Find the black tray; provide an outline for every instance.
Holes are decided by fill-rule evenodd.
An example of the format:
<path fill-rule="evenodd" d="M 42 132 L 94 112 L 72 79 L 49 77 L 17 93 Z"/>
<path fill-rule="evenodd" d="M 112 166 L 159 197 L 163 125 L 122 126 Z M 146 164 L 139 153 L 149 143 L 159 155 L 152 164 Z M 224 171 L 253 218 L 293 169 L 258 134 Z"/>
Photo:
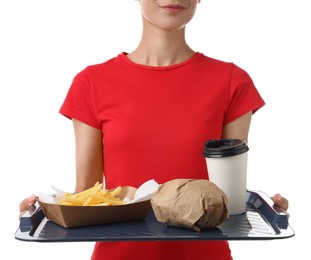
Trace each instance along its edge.
<path fill-rule="evenodd" d="M 34 208 L 33 212 L 26 214 L 21 218 L 20 225 L 15 234 L 15 238 L 22 241 L 45 242 L 64 242 L 107 241 L 174 240 L 259 240 L 280 239 L 293 237 L 295 234 L 293 230 L 289 225 L 287 215 L 274 206 L 272 201 L 265 193 L 258 191 L 247 191 L 246 196 L 247 212 L 243 214 L 232 216 L 225 222 L 216 228 L 197 232 L 189 229 L 172 227 L 157 221 L 151 209 L 145 220 L 119 223 L 73 228 L 64 228 L 46 219 L 40 207 Z"/>

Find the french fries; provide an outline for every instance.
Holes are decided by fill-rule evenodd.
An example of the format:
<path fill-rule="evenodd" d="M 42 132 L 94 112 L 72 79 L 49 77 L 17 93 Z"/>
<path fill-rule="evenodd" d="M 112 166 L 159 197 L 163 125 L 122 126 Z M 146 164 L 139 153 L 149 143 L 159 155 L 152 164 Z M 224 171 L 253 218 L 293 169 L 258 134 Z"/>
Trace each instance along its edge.
<path fill-rule="evenodd" d="M 112 190 L 108 190 L 104 189 L 102 184 L 98 182 L 96 182 L 94 186 L 88 189 L 78 193 L 65 193 L 62 199 L 58 201 L 59 206 L 60 205 L 77 206 L 108 206 L 121 205 L 125 203 L 121 200 L 121 199 L 117 197 L 121 192 L 121 188 L 120 186 Z"/>

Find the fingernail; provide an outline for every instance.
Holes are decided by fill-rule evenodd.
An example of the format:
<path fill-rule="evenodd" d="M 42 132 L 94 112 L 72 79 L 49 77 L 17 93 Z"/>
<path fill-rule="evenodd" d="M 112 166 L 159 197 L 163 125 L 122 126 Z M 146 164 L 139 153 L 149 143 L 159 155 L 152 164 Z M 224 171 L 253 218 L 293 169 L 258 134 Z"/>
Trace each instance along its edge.
<path fill-rule="evenodd" d="M 36 199 L 36 198 L 34 194 L 28 197 L 28 201 L 29 203 L 33 203 Z"/>

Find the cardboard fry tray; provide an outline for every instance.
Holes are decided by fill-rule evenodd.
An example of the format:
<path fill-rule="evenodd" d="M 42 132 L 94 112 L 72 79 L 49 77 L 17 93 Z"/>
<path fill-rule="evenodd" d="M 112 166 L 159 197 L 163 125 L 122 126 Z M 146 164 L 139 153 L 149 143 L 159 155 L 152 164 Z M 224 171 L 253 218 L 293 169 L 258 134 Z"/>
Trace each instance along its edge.
<path fill-rule="evenodd" d="M 260 240 L 281 239 L 293 237 L 295 233 L 289 224 L 286 214 L 279 211 L 273 206 L 273 202 L 265 193 L 258 191 L 246 191 L 247 212 L 244 214 L 232 216 L 225 222 L 215 229 L 205 230 L 198 232 L 182 228 L 171 227 L 157 221 L 151 208 L 144 219 L 90 226 L 70 228 L 65 228 L 47 219 L 40 207 L 34 208 L 34 210 L 21 218 L 20 225 L 15 234 L 16 240 L 35 242 L 69 242 L 102 241 L 123 241 L 178 240 Z"/>
<path fill-rule="evenodd" d="M 48 219 L 61 226 L 67 228 L 95 225 L 126 221 L 139 220 L 144 219 L 147 215 L 151 208 L 150 200 L 147 200 L 134 203 L 115 206 L 69 206 L 54 204 L 46 203 L 39 201 L 39 205 L 44 214 Z M 124 186 L 126 187 L 122 187 L 122 191 L 120 197 L 122 200 L 125 198 L 133 199 L 135 193 L 137 189 L 129 186 Z"/>

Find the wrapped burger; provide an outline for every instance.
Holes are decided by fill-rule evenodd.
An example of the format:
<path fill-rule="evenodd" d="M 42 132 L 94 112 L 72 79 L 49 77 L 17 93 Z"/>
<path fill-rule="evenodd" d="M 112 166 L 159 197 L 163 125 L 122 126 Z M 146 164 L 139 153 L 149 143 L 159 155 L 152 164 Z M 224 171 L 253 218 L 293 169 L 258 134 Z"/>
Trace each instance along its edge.
<path fill-rule="evenodd" d="M 164 183 L 158 188 L 151 199 L 151 203 L 156 219 L 160 222 L 165 223 L 171 226 L 189 228 L 197 231 L 214 228 L 226 221 L 229 217 L 227 208 L 228 200 L 224 192 L 217 186 L 213 183 L 204 179 L 175 179 Z"/>

